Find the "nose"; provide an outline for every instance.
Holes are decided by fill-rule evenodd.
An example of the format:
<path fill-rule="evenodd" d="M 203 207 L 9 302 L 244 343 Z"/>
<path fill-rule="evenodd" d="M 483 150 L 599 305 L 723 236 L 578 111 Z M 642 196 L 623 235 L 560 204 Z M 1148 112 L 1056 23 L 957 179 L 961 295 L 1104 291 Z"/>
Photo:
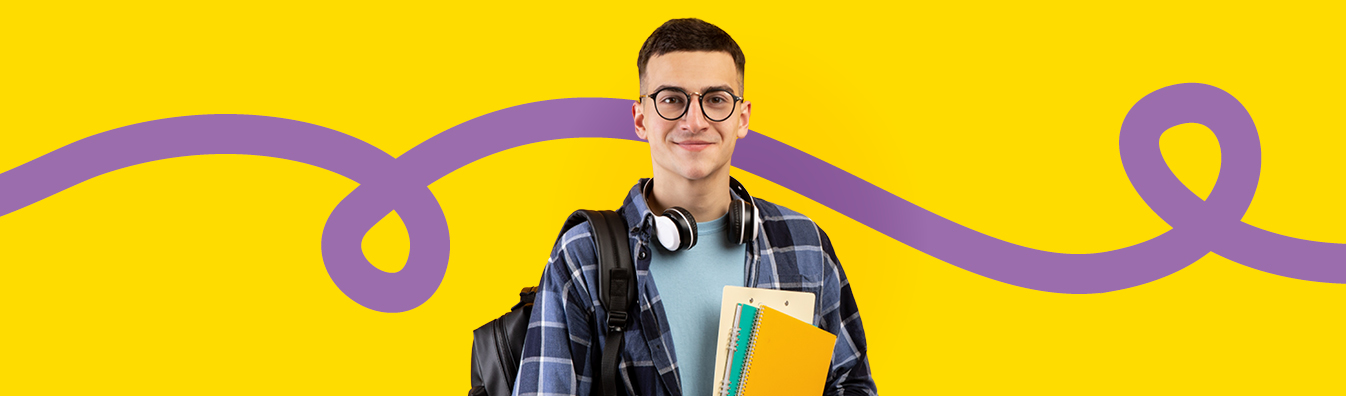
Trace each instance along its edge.
<path fill-rule="evenodd" d="M 695 131 L 700 131 L 709 128 L 709 120 L 704 114 L 700 104 L 700 97 L 697 93 L 692 96 L 695 100 L 689 100 L 687 111 L 680 121 L 680 125 L 684 130 Z"/>

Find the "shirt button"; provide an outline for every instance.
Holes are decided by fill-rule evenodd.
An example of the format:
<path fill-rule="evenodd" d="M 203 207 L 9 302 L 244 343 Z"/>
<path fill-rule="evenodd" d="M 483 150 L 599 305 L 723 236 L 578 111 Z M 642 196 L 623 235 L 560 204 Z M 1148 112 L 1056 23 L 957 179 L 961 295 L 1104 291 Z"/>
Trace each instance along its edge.
<path fill-rule="evenodd" d="M 638 258 L 639 257 L 641 259 L 645 259 L 647 255 L 645 251 L 643 249 L 639 254 Z"/>

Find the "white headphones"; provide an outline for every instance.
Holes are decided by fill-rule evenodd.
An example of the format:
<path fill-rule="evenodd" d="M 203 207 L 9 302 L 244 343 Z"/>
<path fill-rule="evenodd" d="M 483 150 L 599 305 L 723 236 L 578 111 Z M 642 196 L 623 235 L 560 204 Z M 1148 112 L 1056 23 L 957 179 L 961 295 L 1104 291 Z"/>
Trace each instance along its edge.
<path fill-rule="evenodd" d="M 663 214 L 655 217 L 655 228 L 656 236 L 662 246 L 669 251 L 689 250 L 698 243 L 696 221 L 689 211 L 681 207 L 674 206 L 665 210 Z M 730 177 L 730 189 L 745 199 L 733 199 L 727 214 L 728 238 L 731 243 L 740 244 L 753 239 L 759 231 L 760 224 L 758 212 L 751 197 L 741 183 Z M 643 187 L 648 207 L 648 198 L 653 179 L 649 179 Z"/>

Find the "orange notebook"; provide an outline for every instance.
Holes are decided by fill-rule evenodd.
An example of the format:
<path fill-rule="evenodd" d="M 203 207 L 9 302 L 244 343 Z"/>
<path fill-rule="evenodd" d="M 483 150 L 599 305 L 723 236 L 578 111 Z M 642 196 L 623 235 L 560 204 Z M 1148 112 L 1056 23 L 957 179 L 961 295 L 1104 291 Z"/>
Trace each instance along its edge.
<path fill-rule="evenodd" d="M 742 396 L 819 395 L 823 393 L 836 340 L 835 335 L 764 305 L 759 311 L 749 343 L 738 394 Z"/>

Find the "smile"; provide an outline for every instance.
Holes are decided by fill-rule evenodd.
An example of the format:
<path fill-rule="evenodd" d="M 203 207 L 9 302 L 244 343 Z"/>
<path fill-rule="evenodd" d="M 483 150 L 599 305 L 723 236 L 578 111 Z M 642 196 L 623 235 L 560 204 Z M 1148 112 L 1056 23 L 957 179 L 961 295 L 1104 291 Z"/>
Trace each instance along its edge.
<path fill-rule="evenodd" d="M 676 145 L 688 151 L 698 152 L 710 147 L 714 145 L 713 143 L 705 142 L 681 142 Z"/>

